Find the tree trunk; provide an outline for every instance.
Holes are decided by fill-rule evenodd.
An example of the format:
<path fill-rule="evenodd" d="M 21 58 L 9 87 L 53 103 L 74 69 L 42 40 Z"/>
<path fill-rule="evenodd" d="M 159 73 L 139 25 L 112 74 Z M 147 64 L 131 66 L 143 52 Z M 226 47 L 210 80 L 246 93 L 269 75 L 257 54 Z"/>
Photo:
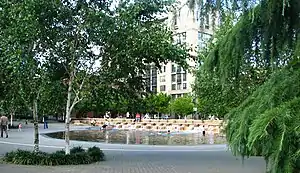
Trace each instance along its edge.
<path fill-rule="evenodd" d="M 33 107 L 32 112 L 33 110 L 34 126 L 34 152 L 39 152 L 39 132 L 38 121 L 37 106 L 37 102 L 36 98 L 33 102 Z"/>
<path fill-rule="evenodd" d="M 9 114 L 11 115 L 10 120 L 11 128 L 13 124 L 13 119 L 14 113 L 12 112 Z"/>
<path fill-rule="evenodd" d="M 70 108 L 71 104 L 72 86 L 73 78 L 71 77 L 69 82 L 68 83 L 68 89 L 67 100 L 66 111 L 65 128 L 65 153 L 66 155 L 70 154 L 70 141 L 69 137 L 70 125 L 70 116 L 71 112 Z"/>

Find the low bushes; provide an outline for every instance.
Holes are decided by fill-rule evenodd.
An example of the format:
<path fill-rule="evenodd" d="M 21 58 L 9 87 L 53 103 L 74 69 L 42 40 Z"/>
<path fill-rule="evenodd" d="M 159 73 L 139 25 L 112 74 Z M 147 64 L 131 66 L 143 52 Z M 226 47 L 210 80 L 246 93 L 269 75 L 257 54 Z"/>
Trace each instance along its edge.
<path fill-rule="evenodd" d="M 72 165 L 89 164 L 101 161 L 105 160 L 104 159 L 104 154 L 100 148 L 94 146 L 85 150 L 81 147 L 75 147 L 70 150 L 70 154 L 69 155 L 65 155 L 65 151 L 61 150 L 62 151 L 57 151 L 53 153 L 37 152 L 37 153 L 30 151 L 22 150 L 18 150 L 10 152 L 5 155 L 3 160 L 6 162 L 15 164 L 28 165 L 41 165 L 46 166 L 67 165 Z"/>

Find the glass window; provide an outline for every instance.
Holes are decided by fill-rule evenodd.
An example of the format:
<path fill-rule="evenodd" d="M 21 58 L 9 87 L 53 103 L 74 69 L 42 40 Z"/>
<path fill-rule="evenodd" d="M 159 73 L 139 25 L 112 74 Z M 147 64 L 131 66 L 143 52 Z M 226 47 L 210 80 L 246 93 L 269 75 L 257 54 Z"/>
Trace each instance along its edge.
<path fill-rule="evenodd" d="M 153 69 L 150 71 L 152 71 L 152 75 L 156 75 L 157 71 L 155 68 L 151 68 Z"/>
<path fill-rule="evenodd" d="M 187 74 L 185 73 L 183 73 L 183 81 L 186 81 Z"/>
<path fill-rule="evenodd" d="M 205 29 L 209 29 L 209 23 L 210 23 L 209 19 L 209 15 L 206 15 L 205 24 Z"/>
<path fill-rule="evenodd" d="M 165 76 L 160 76 L 160 82 L 165 82 Z"/>
<path fill-rule="evenodd" d="M 177 74 L 177 82 L 180 83 L 181 83 L 181 74 Z"/>
<path fill-rule="evenodd" d="M 172 77 L 172 82 L 176 82 L 176 74 L 172 74 L 171 79 Z"/>
<path fill-rule="evenodd" d="M 157 91 L 157 87 L 156 86 L 152 86 L 152 91 L 156 93 Z"/>
<path fill-rule="evenodd" d="M 177 84 L 177 90 L 181 90 L 181 84 Z"/>
<path fill-rule="evenodd" d="M 200 50 L 206 47 L 207 42 L 208 42 L 211 37 L 211 35 L 205 33 L 199 32 L 198 33 L 198 49 Z"/>
<path fill-rule="evenodd" d="M 187 84 L 185 83 L 183 83 L 183 89 L 187 89 Z"/>
<path fill-rule="evenodd" d="M 152 85 L 156 85 L 157 83 L 157 77 L 152 77 Z"/>
<path fill-rule="evenodd" d="M 166 85 L 161 85 L 160 87 L 160 91 L 165 91 L 166 89 Z"/>
<path fill-rule="evenodd" d="M 176 84 L 172 84 L 172 90 L 176 90 Z"/>
<path fill-rule="evenodd" d="M 177 98 L 180 98 L 182 95 L 181 94 L 177 94 Z"/>
<path fill-rule="evenodd" d="M 183 32 L 182 34 L 182 38 L 181 41 L 182 39 L 181 43 L 186 43 L 186 32 Z"/>
<path fill-rule="evenodd" d="M 182 69 L 179 65 L 177 68 L 177 72 L 181 72 L 182 70 Z"/>
<path fill-rule="evenodd" d="M 174 21 L 174 26 L 177 26 L 178 22 L 177 23 L 178 17 L 176 16 L 175 15 L 174 19 L 173 23 Z"/>
<path fill-rule="evenodd" d="M 203 28 L 204 24 L 204 18 L 205 17 L 201 16 L 199 22 L 200 28 Z"/>
<path fill-rule="evenodd" d="M 176 99 L 176 94 L 172 94 L 172 99 Z"/>
<path fill-rule="evenodd" d="M 176 68 L 175 64 L 172 64 L 172 72 L 176 72 Z"/>
<path fill-rule="evenodd" d="M 174 36 L 174 40 L 176 44 L 185 44 L 186 42 L 186 32 L 182 32 L 184 33 L 179 33 Z"/>

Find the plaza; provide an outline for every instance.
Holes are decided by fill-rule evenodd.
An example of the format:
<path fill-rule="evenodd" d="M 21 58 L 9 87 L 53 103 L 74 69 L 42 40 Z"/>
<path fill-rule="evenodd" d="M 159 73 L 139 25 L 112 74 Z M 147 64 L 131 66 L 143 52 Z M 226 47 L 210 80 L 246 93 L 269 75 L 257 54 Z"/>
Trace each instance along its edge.
<path fill-rule="evenodd" d="M 42 167 L 15 165 L 0 163 L 0 169 L 1 173 L 36 173 L 40 172 L 47 173 L 118 173 L 203 173 L 263 173 L 265 167 L 264 160 L 261 158 L 254 157 L 247 159 L 243 166 L 240 158 L 233 157 L 230 151 L 227 151 L 226 145 L 208 145 L 186 146 L 163 146 L 139 145 L 107 144 L 91 142 L 75 141 L 71 141 L 71 146 L 81 146 L 85 148 L 93 146 L 98 146 L 103 150 L 106 156 L 106 161 L 90 165 L 68 166 L 46 167 Z M 0 155 L 3 155 L 7 152 L 18 149 L 25 149 L 32 150 L 33 146 L 33 129 L 30 125 L 21 132 L 17 132 L 17 130 L 10 130 L 8 139 L 0 138 Z M 62 131 L 64 130 L 64 124 L 50 124 L 49 129 L 44 130 L 40 124 L 40 148 L 42 151 L 51 152 L 63 149 L 65 144 L 64 140 L 49 138 L 42 134 L 53 132 Z M 72 126 L 70 130 L 85 130 L 87 126 Z"/>

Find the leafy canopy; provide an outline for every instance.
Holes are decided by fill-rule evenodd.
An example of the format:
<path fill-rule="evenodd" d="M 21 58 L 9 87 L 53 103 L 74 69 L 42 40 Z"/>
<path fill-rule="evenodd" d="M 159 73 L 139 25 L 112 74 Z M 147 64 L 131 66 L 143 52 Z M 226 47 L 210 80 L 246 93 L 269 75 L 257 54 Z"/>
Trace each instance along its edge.
<path fill-rule="evenodd" d="M 185 116 L 193 113 L 193 109 L 194 105 L 192 101 L 192 97 L 190 96 L 183 96 L 185 97 L 180 97 L 174 100 L 170 103 L 169 110 L 174 113 L 178 115 Z"/>
<path fill-rule="evenodd" d="M 265 159 L 267 163 L 267 172 L 282 173 L 292 173 L 299 172 L 300 163 L 299 158 L 299 77 L 300 51 L 299 53 L 300 37 L 300 2 L 297 0 L 282 1 L 276 0 L 259 0 L 255 1 L 235 0 L 230 5 L 229 11 L 237 11 L 241 12 L 235 25 L 216 37 L 204 59 L 204 64 L 199 75 L 197 80 L 201 81 L 206 80 L 203 75 L 216 79 L 211 85 L 217 84 L 217 88 L 220 87 L 222 94 L 231 90 L 232 93 L 237 93 L 238 100 L 242 101 L 229 108 L 229 112 L 226 118 L 226 132 L 229 144 L 234 154 L 243 156 L 262 155 Z M 219 6 L 210 1 L 204 4 L 212 4 L 215 10 L 224 9 L 228 7 L 223 0 L 219 0 Z M 231 100 L 224 99 L 225 105 L 230 105 Z"/>

